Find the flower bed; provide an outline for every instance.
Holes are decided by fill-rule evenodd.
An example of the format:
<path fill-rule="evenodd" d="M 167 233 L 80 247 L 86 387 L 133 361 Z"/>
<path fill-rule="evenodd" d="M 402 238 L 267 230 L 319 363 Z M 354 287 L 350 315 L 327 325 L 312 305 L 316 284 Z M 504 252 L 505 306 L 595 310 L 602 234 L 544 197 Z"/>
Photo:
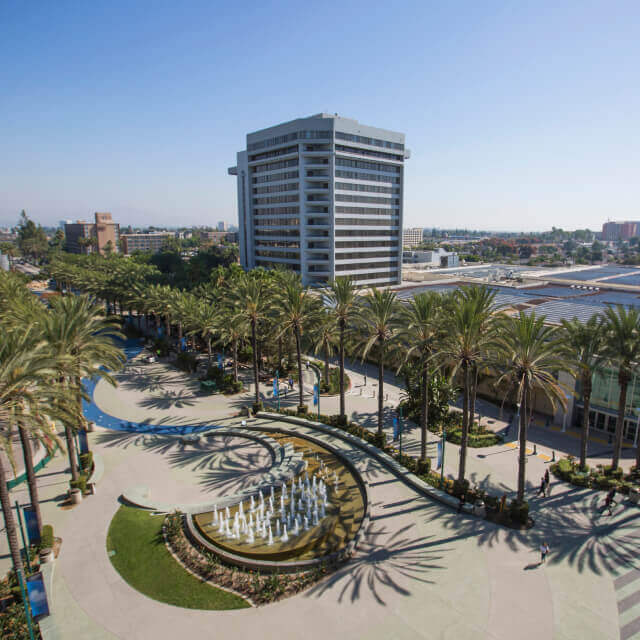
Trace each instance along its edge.
<path fill-rule="evenodd" d="M 626 476 L 621 468 L 613 470 L 610 465 L 597 465 L 594 469 L 588 466 L 584 469 L 580 469 L 579 465 L 573 456 L 569 456 L 550 466 L 555 476 L 575 486 L 600 490 L 607 490 L 614 489 L 623 494 L 628 494 L 631 488 L 638 488 L 640 484 L 640 474 L 633 466 Z"/>
<path fill-rule="evenodd" d="M 176 512 L 166 517 L 164 531 L 168 547 L 188 569 L 202 578 L 224 589 L 230 590 L 246 598 L 255 605 L 263 605 L 289 597 L 306 589 L 335 569 L 335 566 L 321 565 L 305 572 L 289 573 L 265 573 L 244 569 L 224 563 L 216 554 L 208 550 L 198 548 L 186 537 L 183 527 L 183 515 Z"/>

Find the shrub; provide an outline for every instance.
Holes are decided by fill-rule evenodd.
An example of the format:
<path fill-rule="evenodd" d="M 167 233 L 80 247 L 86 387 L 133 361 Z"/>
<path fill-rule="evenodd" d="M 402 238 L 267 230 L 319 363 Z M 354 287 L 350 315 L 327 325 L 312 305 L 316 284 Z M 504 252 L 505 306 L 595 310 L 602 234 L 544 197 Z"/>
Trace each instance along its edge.
<path fill-rule="evenodd" d="M 529 504 L 526 500 L 521 501 L 514 499 L 509 505 L 508 510 L 512 521 L 525 525 L 528 523 Z"/>
<path fill-rule="evenodd" d="M 192 373 L 196 371 L 197 365 L 197 359 L 196 354 L 189 352 L 181 352 L 177 354 L 175 365 L 180 369 L 188 373 Z"/>
<path fill-rule="evenodd" d="M 427 475 L 431 470 L 431 460 L 427 456 L 426 460 L 417 460 L 417 473 L 420 475 Z"/>
<path fill-rule="evenodd" d="M 466 494 L 469 489 L 469 481 L 466 479 L 460 481 L 456 479 L 453 483 L 453 496 L 459 497 Z"/>
<path fill-rule="evenodd" d="M 603 471 L 606 476 L 610 476 L 618 480 L 621 480 L 623 476 L 623 472 L 622 468 L 618 468 L 614 470 L 611 465 L 607 465 L 603 467 Z"/>
<path fill-rule="evenodd" d="M 590 487 L 590 478 L 588 475 L 581 473 L 571 473 L 569 476 L 569 482 L 577 486 L 584 487 Z"/>
<path fill-rule="evenodd" d="M 80 462 L 83 470 L 87 472 L 91 471 L 93 467 L 93 452 L 88 452 L 80 455 Z"/>
<path fill-rule="evenodd" d="M 85 474 L 80 474 L 77 480 L 70 480 L 70 489 L 80 489 L 83 494 L 86 490 L 86 486 L 87 478 Z"/>
<path fill-rule="evenodd" d="M 53 527 L 50 525 L 43 525 L 41 537 L 40 542 L 40 549 L 53 549 L 54 543 L 54 536 Z"/>
<path fill-rule="evenodd" d="M 381 449 L 384 449 L 386 446 L 386 435 L 384 432 L 380 433 L 376 432 L 373 437 L 372 443 L 376 446 Z"/>

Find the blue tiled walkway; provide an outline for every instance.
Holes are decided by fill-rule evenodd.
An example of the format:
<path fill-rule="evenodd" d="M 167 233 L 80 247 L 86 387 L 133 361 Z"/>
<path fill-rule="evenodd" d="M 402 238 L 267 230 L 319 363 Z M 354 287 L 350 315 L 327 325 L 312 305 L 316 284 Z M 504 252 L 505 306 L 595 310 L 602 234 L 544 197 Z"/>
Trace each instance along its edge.
<path fill-rule="evenodd" d="M 103 412 L 94 402 L 94 393 L 98 380 L 85 380 L 84 385 L 91 402 L 83 401 L 83 413 L 88 421 L 93 421 L 96 425 L 113 430 L 147 433 L 185 435 L 210 430 L 217 427 L 218 425 L 185 426 L 159 425 L 126 421 Z M 128 361 L 138 355 L 143 349 L 138 339 L 125 341 L 123 349 Z"/>

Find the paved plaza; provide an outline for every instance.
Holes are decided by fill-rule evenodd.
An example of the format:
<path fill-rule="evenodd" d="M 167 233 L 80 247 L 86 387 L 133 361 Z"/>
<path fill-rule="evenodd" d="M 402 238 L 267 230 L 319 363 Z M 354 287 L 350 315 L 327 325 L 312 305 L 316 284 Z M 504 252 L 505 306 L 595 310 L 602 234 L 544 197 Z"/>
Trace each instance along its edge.
<path fill-rule="evenodd" d="M 106 551 L 106 532 L 123 493 L 140 489 L 164 503 L 195 504 L 235 491 L 269 471 L 269 457 L 259 444 L 239 437 L 219 439 L 208 453 L 180 440 L 180 431 L 218 427 L 242 428 L 238 410 L 252 400 L 250 390 L 238 397 L 200 396 L 196 383 L 165 364 L 146 365 L 134 359 L 120 376 L 117 390 L 102 381 L 95 390 L 93 412 L 112 428 L 99 427 L 90 435 L 91 447 L 104 466 L 96 493 L 71 510 L 60 507 L 68 482 L 66 458 L 59 454 L 39 474 L 45 522 L 51 522 L 64 543 L 55 566 L 51 599 L 59 638 L 105 638 L 140 639 L 184 637 L 251 637 L 276 639 L 324 636 L 346 638 L 640 638 L 640 564 L 636 561 L 640 532 L 640 510 L 621 500 L 610 517 L 599 513 L 603 495 L 552 481 L 551 498 L 534 498 L 534 486 L 548 465 L 545 456 L 570 439 L 551 430 L 536 429 L 549 440 L 529 456 L 530 500 L 535 527 L 523 533 L 454 511 L 419 494 L 378 461 L 350 442 L 307 427 L 295 427 L 345 454 L 369 485 L 373 516 L 353 560 L 303 594 L 264 607 L 222 612 L 180 609 L 151 600 L 128 585 L 113 568 Z M 505 445 L 470 452 L 469 467 L 474 481 L 511 494 L 516 481 L 516 449 Z M 374 414 L 377 400 L 358 394 L 359 373 L 351 370 L 353 386 L 346 407 L 364 417 Z M 448 473 L 457 467 L 457 447 L 448 444 Z M 540 565 L 538 547 L 546 539 L 551 549 L 547 563 Z M 0 539 L 1 571 L 9 568 L 5 536 Z M 417 429 L 407 431 L 405 445 L 411 450 L 417 446 Z M 335 412 L 336 399 L 321 398 L 323 414 Z M 12 498 L 27 503 L 26 486 L 12 490 Z M 248 426 L 267 424 L 263 419 L 251 419 Z M 390 395 L 400 391 L 390 380 Z M 260 390 L 268 401 L 270 385 Z M 364 390 L 372 393 L 371 378 Z"/>

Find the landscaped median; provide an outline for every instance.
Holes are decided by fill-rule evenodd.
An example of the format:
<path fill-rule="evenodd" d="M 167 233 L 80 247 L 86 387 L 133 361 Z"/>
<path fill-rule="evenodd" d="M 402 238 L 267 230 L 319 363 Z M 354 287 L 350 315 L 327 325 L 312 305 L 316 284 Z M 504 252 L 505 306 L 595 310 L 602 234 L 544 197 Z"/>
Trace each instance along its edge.
<path fill-rule="evenodd" d="M 627 494 L 631 491 L 640 489 L 640 473 L 633 466 L 629 473 L 625 474 L 622 468 L 614 470 L 608 465 L 598 465 L 594 468 L 587 467 L 582 470 L 573 456 L 568 456 L 551 465 L 551 470 L 556 477 L 578 487 L 605 490 L 614 489 L 620 493 Z"/>

